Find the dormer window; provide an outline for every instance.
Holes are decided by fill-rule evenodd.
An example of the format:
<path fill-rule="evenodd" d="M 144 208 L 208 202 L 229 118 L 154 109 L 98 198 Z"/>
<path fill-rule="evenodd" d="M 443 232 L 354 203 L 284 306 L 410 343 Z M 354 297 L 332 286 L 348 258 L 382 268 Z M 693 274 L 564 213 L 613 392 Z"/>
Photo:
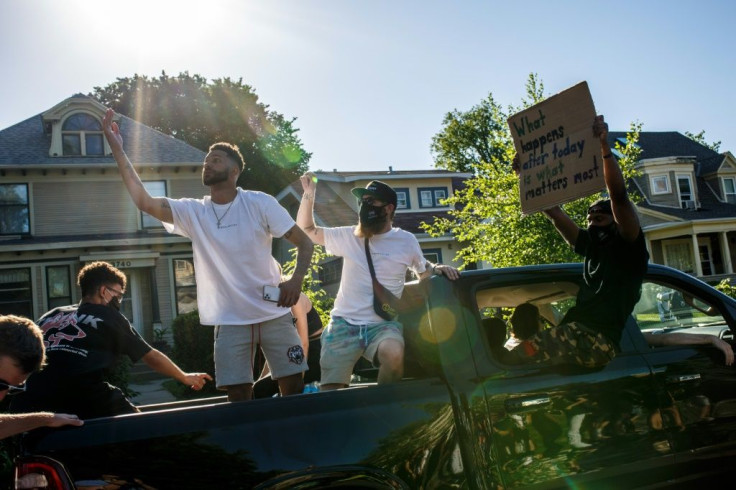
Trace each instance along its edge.
<path fill-rule="evenodd" d="M 76 113 L 66 119 L 62 126 L 62 143 L 64 156 L 96 156 L 104 154 L 103 134 L 100 122 L 94 117 L 85 113 Z"/>
<path fill-rule="evenodd" d="M 692 187 L 692 183 L 690 175 L 684 174 L 678 174 L 677 177 L 678 188 L 680 196 L 681 203 L 682 209 L 695 209 L 695 199 Z"/>
<path fill-rule="evenodd" d="M 662 175 L 651 176 L 650 180 L 651 184 L 651 191 L 653 195 L 662 194 L 670 194 L 670 184 L 668 175 L 664 174 Z"/>
<path fill-rule="evenodd" d="M 729 177 L 727 178 L 723 178 L 724 197 L 726 202 L 733 204 L 736 204 L 736 179 L 733 177 Z"/>

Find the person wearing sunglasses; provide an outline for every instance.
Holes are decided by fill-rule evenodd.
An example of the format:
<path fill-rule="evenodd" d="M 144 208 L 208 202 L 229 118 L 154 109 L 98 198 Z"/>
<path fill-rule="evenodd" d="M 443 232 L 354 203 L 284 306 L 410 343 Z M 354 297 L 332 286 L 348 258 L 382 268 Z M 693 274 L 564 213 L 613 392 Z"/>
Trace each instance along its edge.
<path fill-rule="evenodd" d="M 26 387 L 25 383 L 31 374 L 42 369 L 45 362 L 45 355 L 42 332 L 37 325 L 28 319 L 13 315 L 0 315 L 0 402 L 7 396 L 25 392 Z M 77 416 L 63 413 L 38 412 L 17 414 L 0 413 L 0 439 L 41 427 L 60 427 L 66 425 L 79 426 L 84 424 Z"/>
<path fill-rule="evenodd" d="M 595 136 L 599 138 L 604 179 L 609 198 L 599 200 L 590 205 L 587 214 L 587 228 L 580 228 L 558 205 L 543 211 L 563 238 L 584 260 L 583 283 L 578 293 L 575 306 L 570 309 L 558 326 L 540 332 L 513 349 L 507 361 L 511 363 L 544 362 L 594 367 L 606 365 L 616 354 L 625 324 L 641 294 L 641 288 L 649 257 L 644 237 L 634 205 L 629 198 L 624 177 L 617 160 L 608 143 L 608 126 L 601 115 L 595 117 L 592 130 Z M 518 169 L 518 155 L 514 160 L 514 169 Z"/>
<path fill-rule="evenodd" d="M 378 367 L 377 383 L 384 384 L 401 381 L 404 369 L 404 349 L 403 326 L 393 314 L 391 319 L 378 313 L 374 301 L 374 279 L 398 299 L 402 296 L 407 271 L 411 270 L 422 281 L 436 274 L 455 281 L 460 275 L 457 269 L 448 265 L 433 264 L 425 259 L 416 236 L 409 232 L 393 226 L 398 194 L 390 185 L 376 180 L 367 184 L 365 188 L 354 188 L 351 192 L 360 202 L 357 226 L 321 227 L 316 225 L 313 217 L 317 186 L 317 177 L 308 171 L 300 179 L 304 191 L 297 215 L 297 222 L 315 244 L 325 246 L 328 253 L 343 257 L 344 262 L 341 281 L 329 322 L 321 336 L 321 391 L 327 391 L 349 386 L 353 369 L 361 357 Z M 375 263 L 374 272 L 369 272 Z"/>
<path fill-rule="evenodd" d="M 126 276 L 108 262 L 92 262 L 82 268 L 78 275 L 78 281 L 83 297 L 79 304 L 56 308 L 42 316 L 38 323 L 46 346 L 47 367 L 28 381 L 26 391 L 13 398 L 10 409 L 14 412 L 45 410 L 71 412 L 84 419 L 138 412 L 137 408 L 128 400 L 120 389 L 106 382 L 107 372 L 116 365 L 120 356 L 127 356 L 133 363 L 141 359 L 153 370 L 177 380 L 195 390 L 200 390 L 211 377 L 208 373 L 185 373 L 164 354 L 150 346 L 136 331 L 119 311 L 125 293 Z"/>

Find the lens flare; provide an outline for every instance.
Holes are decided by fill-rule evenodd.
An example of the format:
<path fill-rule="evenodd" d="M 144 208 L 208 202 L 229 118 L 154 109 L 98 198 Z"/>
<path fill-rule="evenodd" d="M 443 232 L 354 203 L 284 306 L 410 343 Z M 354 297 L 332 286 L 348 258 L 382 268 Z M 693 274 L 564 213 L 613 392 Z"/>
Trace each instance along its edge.
<path fill-rule="evenodd" d="M 435 343 L 440 343 L 445 341 L 452 337 L 457 328 L 456 324 L 456 320 L 453 313 L 448 308 L 436 308 L 432 309 L 433 325 L 431 329 L 426 314 L 422 319 L 420 323 L 419 330 L 422 339 L 428 342 Z"/>

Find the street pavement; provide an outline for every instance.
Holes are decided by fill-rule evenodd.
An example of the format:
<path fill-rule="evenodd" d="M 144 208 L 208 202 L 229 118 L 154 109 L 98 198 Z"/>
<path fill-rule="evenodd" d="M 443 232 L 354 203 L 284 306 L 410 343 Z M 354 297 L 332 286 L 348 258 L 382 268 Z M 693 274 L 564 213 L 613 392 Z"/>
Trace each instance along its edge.
<path fill-rule="evenodd" d="M 130 390 L 139 394 L 131 399 L 135 405 L 142 405 L 162 403 L 176 401 L 176 398 L 167 390 L 163 386 L 163 382 L 169 378 L 155 378 L 153 379 L 147 379 L 129 383 Z"/>

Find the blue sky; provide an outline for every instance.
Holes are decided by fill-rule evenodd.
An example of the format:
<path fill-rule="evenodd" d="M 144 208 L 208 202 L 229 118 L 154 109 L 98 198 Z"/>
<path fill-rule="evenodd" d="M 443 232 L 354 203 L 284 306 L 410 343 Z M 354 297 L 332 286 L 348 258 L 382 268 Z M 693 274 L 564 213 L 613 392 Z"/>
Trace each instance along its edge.
<path fill-rule="evenodd" d="M 432 168 L 430 144 L 448 111 L 468 110 L 491 92 L 501 104 L 519 104 L 529 72 L 538 73 L 550 95 L 583 80 L 588 81 L 597 111 L 604 114 L 612 130 L 626 130 L 637 119 L 646 131 L 705 131 L 706 141 L 722 141 L 721 151 L 736 152 L 735 43 L 732 32 L 736 2 L 702 0 L 660 1 L 492 1 L 372 0 L 166 1 L 0 0 L 0 130 L 43 111 L 70 96 L 136 73 L 157 76 L 163 69 L 171 76 L 185 70 L 211 79 L 228 76 L 252 85 L 263 102 L 288 117 L 295 117 L 305 149 L 313 153 L 312 170 L 407 170 Z"/>

